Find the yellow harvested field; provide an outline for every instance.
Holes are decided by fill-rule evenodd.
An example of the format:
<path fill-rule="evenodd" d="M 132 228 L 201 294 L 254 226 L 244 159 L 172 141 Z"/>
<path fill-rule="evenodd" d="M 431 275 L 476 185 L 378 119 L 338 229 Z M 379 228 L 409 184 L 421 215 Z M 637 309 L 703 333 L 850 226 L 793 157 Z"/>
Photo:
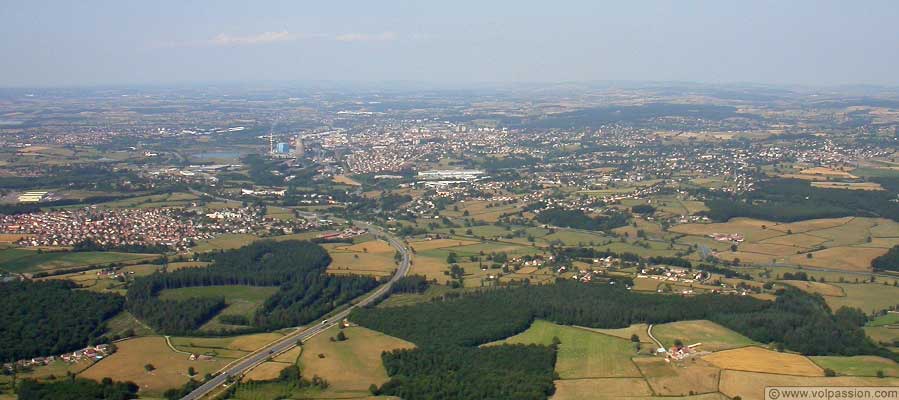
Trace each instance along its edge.
<path fill-rule="evenodd" d="M 639 277 L 634 279 L 634 285 L 633 290 L 640 291 L 656 291 L 662 282 L 658 280 L 654 279 L 646 278 L 641 278 Z"/>
<path fill-rule="evenodd" d="M 831 189 L 859 190 L 876 191 L 881 191 L 885 189 L 878 183 L 870 182 L 823 182 L 818 181 L 810 183 L 812 187 Z"/>
<path fill-rule="evenodd" d="M 367 391 L 371 384 L 380 385 L 387 381 L 388 377 L 381 361 L 381 353 L 389 350 L 415 347 L 410 343 L 375 331 L 360 327 L 344 328 L 348 341 L 333 341 L 329 340 L 339 332 L 338 327 L 333 327 L 303 344 L 303 350 L 299 363 L 305 377 L 317 375 L 327 380 L 333 390 L 344 391 Z M 320 358 L 320 353 L 325 358 Z"/>
<path fill-rule="evenodd" d="M 742 252 L 756 253 L 774 256 L 779 256 L 779 257 L 795 255 L 799 251 L 804 250 L 807 248 L 787 245 L 766 243 L 746 243 L 739 245 L 738 249 Z"/>
<path fill-rule="evenodd" d="M 732 398 L 738 396 L 745 400 L 765 400 L 764 388 L 768 386 L 894 386 L 899 385 L 899 378 L 887 378 L 883 379 L 863 377 L 814 377 L 781 375 L 770 373 L 747 372 L 743 371 L 722 370 L 718 391 Z"/>
<path fill-rule="evenodd" d="M 779 174 L 778 176 L 783 178 L 792 179 L 798 179 L 812 181 L 824 181 L 828 179 L 826 176 L 820 175 L 796 174 Z"/>
<path fill-rule="evenodd" d="M 720 259 L 729 262 L 731 262 L 738 258 L 741 263 L 764 264 L 770 264 L 774 258 L 777 258 L 779 262 L 783 260 L 783 257 L 779 257 L 766 254 L 745 252 L 738 251 L 734 252 L 726 251 L 728 252 L 716 253 L 715 256 Z"/>
<path fill-rule="evenodd" d="M 817 293 L 823 296 L 833 296 L 838 297 L 845 296 L 843 289 L 837 286 L 819 282 L 791 280 L 781 280 L 780 282 L 800 289 L 809 293 Z"/>
<path fill-rule="evenodd" d="M 887 238 L 877 237 L 873 237 L 871 242 L 863 244 L 858 245 L 858 247 L 871 247 L 888 249 L 894 246 L 899 245 L 899 237 L 891 237 Z"/>
<path fill-rule="evenodd" d="M 722 369 L 756 372 L 763 372 L 773 374 L 795 375 L 808 377 L 823 376 L 823 370 L 813 362 L 804 356 L 786 353 L 782 353 L 753 346 L 717 352 L 703 357 L 703 359 Z"/>
<path fill-rule="evenodd" d="M 639 397 L 652 395 L 652 391 L 646 381 L 641 378 L 601 378 L 599 379 L 584 379 L 558 380 L 554 381 L 556 391 L 551 400 L 619 399 L 629 397 Z"/>
<path fill-rule="evenodd" d="M 705 236 L 716 233 L 732 234 L 737 233 L 744 235 L 746 241 L 752 242 L 766 239 L 772 237 L 781 235 L 784 233 L 769 229 L 763 229 L 762 226 L 769 227 L 776 224 L 769 221 L 741 218 L 734 218 L 725 223 L 695 224 L 685 224 L 677 225 L 669 229 L 671 232 L 695 235 Z"/>
<path fill-rule="evenodd" d="M 448 266 L 444 260 L 433 257 L 415 255 L 412 259 L 411 270 L 411 274 L 417 274 L 426 276 L 428 280 L 432 280 L 436 279 L 441 284 L 450 279 L 450 276 L 444 275 L 444 271 L 448 270 Z"/>
<path fill-rule="evenodd" d="M 788 258 L 788 262 L 799 265 L 850 271 L 871 271 L 871 260 L 886 253 L 888 249 L 869 247 L 834 247 L 818 251 L 812 253 L 813 258 L 807 258 L 806 254 L 795 255 Z"/>
<path fill-rule="evenodd" d="M 13 243 L 21 239 L 26 237 L 30 237 L 32 235 L 22 234 L 0 234 L 0 243 Z"/>
<path fill-rule="evenodd" d="M 869 231 L 871 235 L 876 238 L 879 237 L 893 237 L 891 238 L 899 237 L 899 222 L 894 221 L 885 219 L 875 219 L 874 221 L 875 225 L 870 228 Z"/>
<path fill-rule="evenodd" d="M 808 220 L 789 223 L 783 223 L 777 224 L 773 223 L 768 227 L 785 233 L 790 231 L 795 234 L 816 230 L 831 228 L 844 225 L 848 223 L 854 219 L 854 217 L 844 217 L 840 218 L 827 218 Z"/>
<path fill-rule="evenodd" d="M 377 253 L 394 253 L 395 249 L 387 242 L 382 240 L 373 240 L 346 246 L 338 246 L 333 249 L 337 251 Z"/>
<path fill-rule="evenodd" d="M 870 218 L 853 218 L 852 220 L 843 225 L 825 229 L 821 229 L 809 232 L 807 233 L 829 239 L 825 244 L 827 247 L 843 246 L 864 243 L 866 238 L 870 233 L 870 229 L 877 225 L 877 220 Z"/>
<path fill-rule="evenodd" d="M 800 171 L 801 174 L 812 175 L 821 175 L 828 176 L 843 177 L 852 179 L 856 179 L 857 177 L 846 171 L 833 169 L 824 167 L 815 167 L 806 169 Z"/>
<path fill-rule="evenodd" d="M 523 267 L 519 269 L 516 273 L 521 274 L 531 274 L 537 271 L 538 269 L 537 267 L 531 266 L 529 267 Z"/>
<path fill-rule="evenodd" d="M 276 333 L 261 333 L 249 335 L 239 336 L 231 341 L 228 347 L 232 349 L 241 350 L 251 352 L 263 347 L 266 345 L 283 337 L 283 335 Z"/>
<path fill-rule="evenodd" d="M 708 393 L 717 392 L 717 386 L 720 369 L 703 361 L 676 363 L 670 363 L 659 357 L 634 358 L 635 363 L 656 395 L 667 396 L 684 396 L 694 393 Z"/>
<path fill-rule="evenodd" d="M 288 363 L 269 361 L 261 364 L 255 367 L 244 376 L 243 380 L 246 381 L 252 380 L 259 381 L 273 380 L 277 378 L 282 370 L 293 363 Z"/>
<path fill-rule="evenodd" d="M 828 239 L 803 233 L 795 234 L 778 236 L 759 241 L 760 244 L 770 244 L 797 247 L 797 250 L 810 248 L 821 244 L 829 240 Z"/>
<path fill-rule="evenodd" d="M 84 378 L 93 379 L 98 381 L 108 377 L 116 381 L 131 381 L 137 384 L 142 392 L 161 393 L 168 389 L 180 387 L 190 379 L 187 374 L 188 368 L 193 367 L 201 377 L 207 373 L 213 373 L 225 365 L 229 360 L 214 359 L 209 361 L 194 360 L 190 361 L 187 354 L 178 353 L 172 350 L 167 346 L 163 337 L 154 336 L 131 339 L 117 343 L 118 351 L 97 363 L 78 375 Z M 146 364 L 151 364 L 156 368 L 149 372 L 144 369 Z"/>
<path fill-rule="evenodd" d="M 302 352 L 302 347 L 295 347 L 273 358 L 273 361 L 293 364 L 297 362 L 299 357 Z"/>
<path fill-rule="evenodd" d="M 328 266 L 327 272 L 333 274 L 356 274 L 382 276 L 391 275 L 396 268 L 395 260 L 392 253 L 390 254 L 384 252 L 376 253 L 346 252 L 331 252 L 332 263 Z"/>
<path fill-rule="evenodd" d="M 432 240 L 427 240 L 411 242 L 409 243 L 413 250 L 417 252 L 438 249 L 471 245 L 479 243 L 480 242 L 475 241 L 452 239 L 436 239 Z"/>
<path fill-rule="evenodd" d="M 334 182 L 352 186 L 361 186 L 361 183 L 360 183 L 345 175 L 337 175 L 332 178 Z"/>

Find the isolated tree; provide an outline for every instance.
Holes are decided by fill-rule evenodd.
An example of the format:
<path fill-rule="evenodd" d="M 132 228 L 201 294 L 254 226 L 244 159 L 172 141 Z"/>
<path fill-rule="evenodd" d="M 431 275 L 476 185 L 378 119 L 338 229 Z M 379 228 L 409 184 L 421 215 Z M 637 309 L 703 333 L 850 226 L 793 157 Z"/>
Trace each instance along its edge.
<path fill-rule="evenodd" d="M 148 363 L 148 364 L 145 365 L 144 368 L 147 372 L 150 372 L 156 369 L 153 365 Z"/>

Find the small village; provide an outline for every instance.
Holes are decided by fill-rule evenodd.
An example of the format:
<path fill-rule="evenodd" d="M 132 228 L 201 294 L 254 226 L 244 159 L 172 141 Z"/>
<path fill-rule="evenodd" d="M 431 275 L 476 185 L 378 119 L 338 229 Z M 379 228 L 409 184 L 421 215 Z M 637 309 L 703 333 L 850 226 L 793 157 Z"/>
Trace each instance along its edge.
<path fill-rule="evenodd" d="M 117 350 L 115 344 L 99 344 L 95 346 L 88 346 L 82 349 L 64 353 L 57 356 L 35 357 L 28 359 L 19 360 L 14 363 L 3 363 L 3 369 L 7 371 L 12 371 L 16 369 L 30 368 L 49 365 L 58 360 L 71 364 L 85 361 L 96 362 L 112 354 Z"/>

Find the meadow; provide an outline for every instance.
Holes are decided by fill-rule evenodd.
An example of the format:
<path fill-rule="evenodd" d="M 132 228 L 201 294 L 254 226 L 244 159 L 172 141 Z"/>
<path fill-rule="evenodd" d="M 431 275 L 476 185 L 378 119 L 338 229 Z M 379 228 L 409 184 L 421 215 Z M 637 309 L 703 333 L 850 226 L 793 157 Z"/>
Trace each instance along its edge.
<path fill-rule="evenodd" d="M 118 381 L 132 381 L 140 387 L 141 392 L 151 396 L 159 396 L 165 390 L 182 386 L 189 380 L 188 369 L 192 366 L 198 374 L 200 378 L 207 373 L 214 373 L 228 362 L 220 358 L 215 358 L 211 360 L 189 360 L 189 354 L 180 353 L 172 350 L 166 343 L 164 337 L 152 336 L 126 340 L 117 343 L 118 351 L 93 365 L 78 375 L 81 377 L 98 380 L 108 377 Z M 149 364 L 156 368 L 149 372 L 144 367 Z"/>
<path fill-rule="evenodd" d="M 208 355 L 220 359 L 237 359 L 255 351 L 262 347 L 283 337 L 283 334 L 275 332 L 225 337 L 170 337 L 171 345 L 180 352 Z"/>
<path fill-rule="evenodd" d="M 890 377 L 899 377 L 899 364 L 891 360 L 885 358 L 873 356 L 833 357 L 827 356 L 815 356 L 809 358 L 818 365 L 823 368 L 828 368 L 833 370 L 839 375 L 876 377 L 879 371 Z"/>
<path fill-rule="evenodd" d="M 259 239 L 257 236 L 249 234 L 224 234 L 207 241 L 198 242 L 196 246 L 192 250 L 196 253 L 202 253 L 217 250 L 226 250 L 239 248 Z"/>
<path fill-rule="evenodd" d="M 537 344 L 548 345 L 552 344 L 554 338 L 558 338 L 561 342 L 555 368 L 561 379 L 576 379 L 618 377 L 641 377 L 640 373 L 630 358 L 637 354 L 633 344 L 629 340 L 616 337 L 581 328 L 558 325 L 545 321 L 537 320 L 524 332 L 493 344 Z"/>
<path fill-rule="evenodd" d="M 210 286 L 167 289 L 160 291 L 158 297 L 163 300 L 171 300 L 182 301 L 194 298 L 211 298 L 224 297 L 227 306 L 214 317 L 200 328 L 201 331 L 216 331 L 233 328 L 238 326 L 221 323 L 220 317 L 227 315 L 240 315 L 251 321 L 256 310 L 262 305 L 264 301 L 278 291 L 278 287 L 269 287 L 234 285 L 224 285 L 220 286 Z"/>
<path fill-rule="evenodd" d="M 700 343 L 699 349 L 705 351 L 717 351 L 747 346 L 757 344 L 750 339 L 731 330 L 709 321 L 703 320 L 696 321 L 682 321 L 656 325 L 652 328 L 654 336 L 658 339 L 668 348 L 672 347 L 675 340 L 682 340 L 685 345 Z"/>
<path fill-rule="evenodd" d="M 326 271 L 331 274 L 345 274 L 368 275 L 379 277 L 392 275 L 397 266 L 394 257 L 396 250 L 385 241 L 381 240 L 372 240 L 349 245 L 342 245 L 328 244 L 324 245 L 333 260 Z"/>
<path fill-rule="evenodd" d="M 736 251 L 720 246 L 712 247 L 717 251 L 716 256 L 725 261 L 738 260 L 743 263 L 766 265 L 780 264 L 857 272 L 869 272 L 871 260 L 883 254 L 896 243 L 899 224 L 894 221 L 878 218 L 845 217 L 809 220 L 790 223 L 782 223 L 744 218 L 734 218 L 725 223 L 691 224 L 676 225 L 668 230 L 688 236 L 678 239 L 683 244 L 688 237 L 698 238 L 717 233 L 732 234 L 743 234 L 745 241 L 737 245 Z"/>
<path fill-rule="evenodd" d="M 373 383 L 379 385 L 387 381 L 388 377 L 381 361 L 381 352 L 390 350 L 415 347 L 411 343 L 362 327 L 351 326 L 343 329 L 347 341 L 332 341 L 331 338 L 337 335 L 340 330 L 338 327 L 333 327 L 305 342 L 298 363 L 304 376 L 309 377 L 316 375 L 326 379 L 331 385 L 326 392 L 346 394 L 367 395 L 369 386 Z"/>
<path fill-rule="evenodd" d="M 159 257 L 158 255 L 114 252 L 77 252 L 57 251 L 51 252 L 13 248 L 0 250 L 0 269 L 12 272 L 25 274 L 63 269 L 91 266 L 104 266 L 111 263 L 134 263 L 142 261 L 148 261 Z"/>

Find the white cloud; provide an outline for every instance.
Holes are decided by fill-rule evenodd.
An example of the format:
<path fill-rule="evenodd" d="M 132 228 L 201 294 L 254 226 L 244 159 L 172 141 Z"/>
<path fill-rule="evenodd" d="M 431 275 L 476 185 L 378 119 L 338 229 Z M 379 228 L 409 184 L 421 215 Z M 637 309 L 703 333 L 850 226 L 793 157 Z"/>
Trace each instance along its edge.
<path fill-rule="evenodd" d="M 297 36 L 292 34 L 285 30 L 284 31 L 272 32 L 265 32 L 257 35 L 241 36 L 233 36 L 221 33 L 207 42 L 211 45 L 220 46 L 251 45 L 264 44 L 276 42 L 288 41 L 297 39 Z"/>

